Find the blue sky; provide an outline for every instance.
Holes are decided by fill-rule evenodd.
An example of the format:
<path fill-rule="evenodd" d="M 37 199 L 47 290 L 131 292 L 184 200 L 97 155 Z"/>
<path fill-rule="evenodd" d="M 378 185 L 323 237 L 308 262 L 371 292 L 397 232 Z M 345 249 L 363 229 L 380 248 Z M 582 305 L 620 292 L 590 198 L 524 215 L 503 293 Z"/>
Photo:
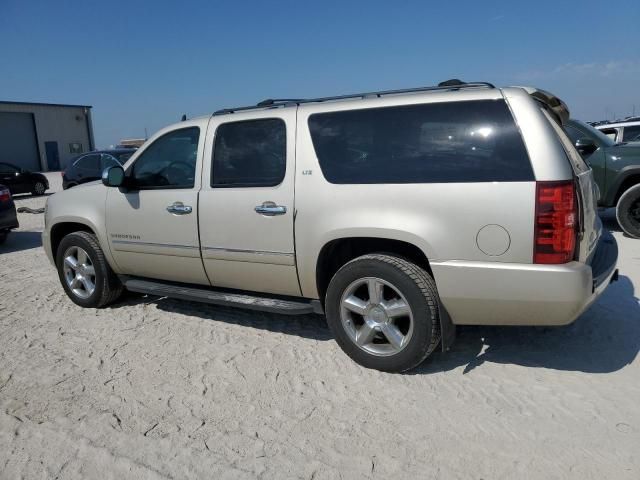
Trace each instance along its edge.
<path fill-rule="evenodd" d="M 206 114 L 222 107 L 251 104 L 265 98 L 320 96 L 358 91 L 431 85 L 448 78 L 489 81 L 501 85 L 534 85 L 552 91 L 568 103 L 575 117 L 587 120 L 630 115 L 634 106 L 640 115 L 640 1 L 525 2 L 432 2 L 422 1 L 369 2 L 239 1 L 56 1 L 0 0 L 0 100 L 31 101 L 92 104 L 96 144 L 102 148 L 128 137 L 141 137 L 179 119 L 184 112 L 189 116 Z"/>

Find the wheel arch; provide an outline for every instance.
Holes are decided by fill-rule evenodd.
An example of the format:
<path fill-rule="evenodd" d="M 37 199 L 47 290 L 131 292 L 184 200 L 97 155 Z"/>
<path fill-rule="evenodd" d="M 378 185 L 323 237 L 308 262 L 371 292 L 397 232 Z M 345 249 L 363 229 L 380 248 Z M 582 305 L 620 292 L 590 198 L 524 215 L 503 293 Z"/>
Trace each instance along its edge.
<path fill-rule="evenodd" d="M 323 307 L 328 286 L 331 279 L 342 266 L 355 258 L 372 253 L 382 253 L 394 255 L 415 263 L 429 273 L 437 284 L 427 255 L 421 248 L 414 244 L 403 240 L 381 237 L 354 236 L 333 239 L 325 243 L 319 252 L 316 262 L 316 284 L 318 292 L 318 297 Z M 441 342 L 443 351 L 448 349 L 453 343 L 455 339 L 455 326 L 452 321 L 442 302 L 438 302 L 439 314 L 442 338 Z"/>
<path fill-rule="evenodd" d="M 640 165 L 636 166 L 624 167 L 618 174 L 617 178 L 610 191 L 611 192 L 608 196 L 607 201 L 605 206 L 611 206 L 615 207 L 624 192 L 633 186 L 640 183 Z"/>
<path fill-rule="evenodd" d="M 64 222 L 59 222 L 51 226 L 50 233 L 50 238 L 51 250 L 54 261 L 56 259 L 58 248 L 63 238 L 68 234 L 80 231 L 84 231 L 96 235 L 96 231 L 95 227 L 87 223 L 76 221 L 62 221 Z"/>

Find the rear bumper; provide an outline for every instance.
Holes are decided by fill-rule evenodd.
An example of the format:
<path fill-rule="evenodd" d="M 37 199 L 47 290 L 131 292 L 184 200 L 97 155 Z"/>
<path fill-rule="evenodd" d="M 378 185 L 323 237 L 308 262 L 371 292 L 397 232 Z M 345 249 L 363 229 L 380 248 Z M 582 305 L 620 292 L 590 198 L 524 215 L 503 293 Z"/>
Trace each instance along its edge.
<path fill-rule="evenodd" d="M 0 204 L 0 231 L 13 229 L 19 227 L 19 224 L 17 218 L 16 210 L 12 203 L 11 205 L 6 207 Z"/>
<path fill-rule="evenodd" d="M 591 265 L 575 262 L 559 265 L 544 265 L 485 262 L 450 261 L 431 264 L 441 300 L 451 317 L 454 324 L 483 325 L 563 325 L 571 323 L 598 298 L 617 275 L 616 265 L 618 254 L 616 240 L 607 232 L 602 235 Z"/>

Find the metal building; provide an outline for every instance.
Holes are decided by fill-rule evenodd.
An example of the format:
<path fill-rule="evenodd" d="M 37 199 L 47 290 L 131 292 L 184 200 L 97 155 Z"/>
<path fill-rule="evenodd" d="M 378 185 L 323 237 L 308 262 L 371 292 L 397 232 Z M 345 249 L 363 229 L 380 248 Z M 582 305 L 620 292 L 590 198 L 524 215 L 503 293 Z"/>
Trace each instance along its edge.
<path fill-rule="evenodd" d="M 64 169 L 71 158 L 81 153 L 93 150 L 94 144 L 91 114 L 91 105 L 74 105 L 0 101 L 0 162 L 7 162 L 32 171 L 47 171 Z"/>

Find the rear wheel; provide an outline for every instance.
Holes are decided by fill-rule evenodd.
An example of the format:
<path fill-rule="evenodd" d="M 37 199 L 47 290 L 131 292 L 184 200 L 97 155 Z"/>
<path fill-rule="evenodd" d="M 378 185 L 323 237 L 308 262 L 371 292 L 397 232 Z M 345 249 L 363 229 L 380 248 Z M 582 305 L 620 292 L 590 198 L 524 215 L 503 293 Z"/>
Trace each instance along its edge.
<path fill-rule="evenodd" d="M 108 264 L 95 236 L 88 232 L 74 232 L 64 237 L 59 245 L 56 256 L 56 263 L 60 280 L 66 293 L 73 302 L 83 307 L 100 308 L 108 305 L 119 298 L 123 289 L 122 285 L 117 277 Z"/>
<path fill-rule="evenodd" d="M 46 185 L 41 181 L 37 181 L 34 185 L 32 193 L 33 195 L 37 195 L 39 196 L 44 194 L 46 190 Z"/>
<path fill-rule="evenodd" d="M 616 216 L 619 224 L 623 231 L 630 236 L 636 238 L 640 238 L 640 184 L 638 184 L 625 191 L 619 200 L 616 209 Z"/>
<path fill-rule="evenodd" d="M 413 263 L 394 256 L 382 254 L 372 254 L 359 257 L 344 265 L 333 277 L 328 288 L 325 302 L 328 323 L 339 345 L 356 362 L 366 367 L 391 372 L 402 372 L 419 365 L 436 347 L 440 340 L 440 327 L 438 313 L 438 296 L 434 281 L 426 271 Z"/>

